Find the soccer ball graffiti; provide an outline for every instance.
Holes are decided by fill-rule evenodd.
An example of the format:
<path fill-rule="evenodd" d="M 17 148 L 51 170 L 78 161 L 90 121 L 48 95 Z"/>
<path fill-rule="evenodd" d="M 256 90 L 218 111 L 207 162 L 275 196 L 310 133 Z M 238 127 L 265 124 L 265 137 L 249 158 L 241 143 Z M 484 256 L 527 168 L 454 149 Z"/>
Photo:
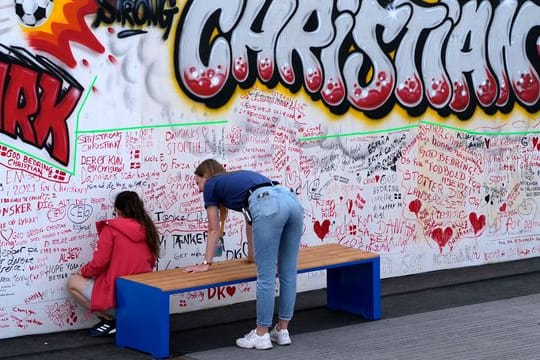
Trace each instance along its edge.
<path fill-rule="evenodd" d="M 31 26 L 31 27 L 38 26 L 45 22 L 51 14 L 53 6 L 53 0 L 15 0 L 15 11 L 18 16 L 24 25 Z"/>

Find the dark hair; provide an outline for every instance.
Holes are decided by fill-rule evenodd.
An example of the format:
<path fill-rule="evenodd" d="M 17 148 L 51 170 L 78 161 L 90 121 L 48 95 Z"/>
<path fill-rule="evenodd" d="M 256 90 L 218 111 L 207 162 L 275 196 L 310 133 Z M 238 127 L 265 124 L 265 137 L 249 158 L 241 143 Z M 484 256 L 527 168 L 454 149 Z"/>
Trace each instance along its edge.
<path fill-rule="evenodd" d="M 135 191 L 122 191 L 117 195 L 114 203 L 114 207 L 119 210 L 124 217 L 134 219 L 140 223 L 145 228 L 146 234 L 146 240 L 149 248 L 154 256 L 159 257 L 160 249 L 159 235 L 155 225 L 144 208 L 144 204 Z"/>
<path fill-rule="evenodd" d="M 199 164 L 194 173 L 198 176 L 201 177 L 209 178 L 215 175 L 226 172 L 225 168 L 219 162 L 214 159 L 206 159 Z"/>

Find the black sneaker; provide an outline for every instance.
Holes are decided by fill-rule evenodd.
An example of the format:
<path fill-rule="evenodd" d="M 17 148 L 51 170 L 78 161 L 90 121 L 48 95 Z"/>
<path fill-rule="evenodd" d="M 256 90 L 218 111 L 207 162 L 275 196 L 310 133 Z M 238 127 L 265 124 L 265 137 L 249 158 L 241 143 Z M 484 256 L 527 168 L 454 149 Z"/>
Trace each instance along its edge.
<path fill-rule="evenodd" d="M 105 322 L 110 321 L 104 318 L 99 317 L 100 321 L 92 326 L 91 329 L 95 329 L 101 326 L 105 323 Z"/>
<path fill-rule="evenodd" d="M 105 320 L 99 323 L 94 327 L 89 330 L 89 335 L 93 337 L 105 336 L 114 334 L 116 331 L 115 320 L 113 319 L 111 320 Z"/>

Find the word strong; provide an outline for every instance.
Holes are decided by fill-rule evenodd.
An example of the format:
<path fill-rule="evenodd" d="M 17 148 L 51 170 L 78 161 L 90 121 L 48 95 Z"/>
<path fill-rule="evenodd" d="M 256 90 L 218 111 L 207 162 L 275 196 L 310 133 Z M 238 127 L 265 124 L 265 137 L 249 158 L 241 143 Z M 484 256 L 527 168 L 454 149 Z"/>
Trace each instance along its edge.
<path fill-rule="evenodd" d="M 26 143 L 41 149 L 45 148 L 52 158 L 64 165 L 69 164 L 70 146 L 69 128 L 67 121 L 77 104 L 82 92 L 82 87 L 65 72 L 43 58 L 39 57 L 34 58 L 23 50 L 18 48 L 12 48 L 8 53 L 4 47 L 0 52 L 0 132 L 13 138 L 19 138 Z"/>

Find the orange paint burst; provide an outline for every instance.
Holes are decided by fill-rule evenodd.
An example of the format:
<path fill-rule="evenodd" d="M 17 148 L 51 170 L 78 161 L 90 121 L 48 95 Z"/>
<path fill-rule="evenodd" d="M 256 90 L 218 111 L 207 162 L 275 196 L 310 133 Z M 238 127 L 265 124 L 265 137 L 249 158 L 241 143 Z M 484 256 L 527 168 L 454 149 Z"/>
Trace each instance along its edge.
<path fill-rule="evenodd" d="M 103 53 L 105 50 L 103 46 L 97 39 L 89 28 L 84 18 L 87 15 L 96 13 L 97 9 L 97 2 L 93 0 L 63 0 L 55 1 L 53 10 L 49 19 L 42 25 L 34 29 L 27 29 L 26 31 L 29 44 L 34 49 L 46 52 L 54 56 L 72 68 L 77 64 L 71 48 L 71 42 L 76 42 L 98 53 Z"/>

